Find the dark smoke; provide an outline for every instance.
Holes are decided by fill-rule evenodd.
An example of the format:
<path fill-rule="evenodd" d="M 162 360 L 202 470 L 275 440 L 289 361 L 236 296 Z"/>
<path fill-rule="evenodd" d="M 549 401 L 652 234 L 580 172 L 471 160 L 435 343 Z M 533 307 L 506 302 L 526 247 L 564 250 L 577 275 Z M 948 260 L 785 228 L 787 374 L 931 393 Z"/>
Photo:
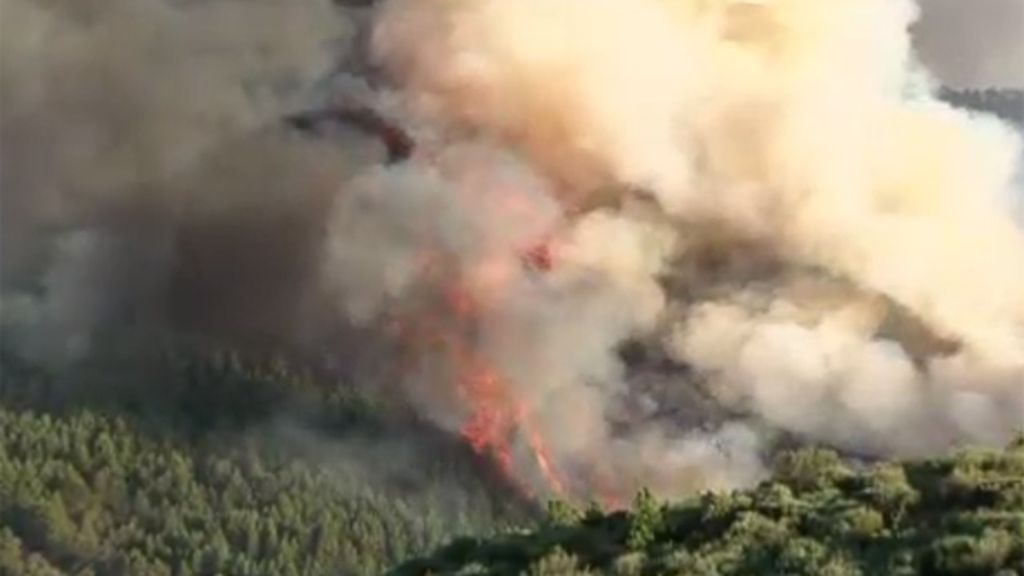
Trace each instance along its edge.
<path fill-rule="evenodd" d="M 205 2 L 137 1 L 3 0 L 0 186 L 2 193 L 2 242 L 3 320 L 9 341 L 40 360 L 68 361 L 87 353 L 93 334 L 101 328 L 186 331 L 251 345 L 295 344 L 319 339 L 325 305 L 315 283 L 324 213 L 336 190 L 356 166 L 383 160 L 379 135 L 361 128 L 357 118 L 344 118 L 329 140 L 308 138 L 280 119 L 326 103 L 324 80 L 350 60 L 357 27 L 346 11 L 325 0 L 301 2 L 217 0 Z"/>

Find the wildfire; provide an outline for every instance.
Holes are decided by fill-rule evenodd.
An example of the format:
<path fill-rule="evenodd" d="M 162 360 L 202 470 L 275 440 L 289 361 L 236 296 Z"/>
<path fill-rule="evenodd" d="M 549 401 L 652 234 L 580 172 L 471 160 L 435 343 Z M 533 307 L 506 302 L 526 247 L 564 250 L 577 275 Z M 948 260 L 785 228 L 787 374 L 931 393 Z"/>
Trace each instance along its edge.
<path fill-rule="evenodd" d="M 505 476 L 527 494 L 534 495 L 527 483 L 523 481 L 515 465 L 514 444 L 517 438 L 522 438 L 532 455 L 538 469 L 551 491 L 560 496 L 566 494 L 566 484 L 553 462 L 546 440 L 532 420 L 530 407 L 517 397 L 509 382 L 480 354 L 462 341 L 452 339 L 446 347 L 456 372 L 455 377 L 459 395 L 469 409 L 469 417 L 461 430 L 462 435 L 476 452 L 493 458 Z M 480 308 L 464 289 L 448 289 L 448 301 L 456 317 L 472 320 L 471 314 Z"/>
<path fill-rule="evenodd" d="M 566 492 L 565 482 L 553 465 L 544 437 L 531 425 L 529 421 L 523 422 L 528 425 L 524 427 L 532 452 L 543 475 L 555 493 L 560 496 L 564 496 Z"/>
<path fill-rule="evenodd" d="M 393 332 L 415 357 L 425 354 L 441 354 L 451 369 L 454 391 L 468 414 L 459 432 L 474 451 L 493 460 L 502 474 L 530 498 L 538 496 L 535 485 L 524 476 L 523 458 L 531 458 L 535 468 L 551 493 L 561 496 L 567 495 L 567 482 L 558 468 L 548 443 L 535 421 L 532 406 L 517 395 L 515 387 L 477 347 L 476 337 L 482 317 L 500 304 L 511 280 L 524 267 L 542 272 L 550 270 L 554 262 L 550 244 L 542 243 L 521 252 L 518 260 L 498 257 L 487 259 L 471 269 L 453 273 L 441 253 L 426 249 L 421 256 L 420 273 L 426 276 L 431 284 L 439 287 L 440 306 L 430 313 L 390 319 L 389 325 Z"/>
<path fill-rule="evenodd" d="M 451 264 L 437 251 L 423 250 L 420 272 L 427 277 L 428 283 L 438 287 L 439 306 L 430 307 L 430 313 L 390 319 L 389 327 L 415 358 L 427 354 L 441 355 L 450 370 L 448 375 L 456 397 L 467 414 L 458 432 L 476 453 L 491 459 L 504 477 L 527 497 L 541 497 L 549 493 L 560 497 L 572 496 L 570 485 L 537 421 L 535 407 L 517 394 L 516 387 L 477 346 L 481 320 L 501 306 L 514 278 L 524 270 L 545 274 L 557 266 L 557 245 L 550 239 L 543 239 L 518 252 L 518 256 L 486 259 L 472 267 L 454 272 Z M 607 474 L 591 469 L 586 484 L 596 497 L 606 508 L 622 508 L 623 500 L 611 487 L 615 484 Z M 542 479 L 546 489 L 538 490 L 536 478 Z"/>
<path fill-rule="evenodd" d="M 476 452 L 492 456 L 506 476 L 528 494 L 533 495 L 532 490 L 523 482 L 514 466 L 513 442 L 519 433 L 525 439 L 540 472 L 551 491 L 560 496 L 564 496 L 566 492 L 565 482 L 552 461 L 546 440 L 530 419 L 530 412 L 524 404 L 513 397 L 505 381 L 498 375 L 488 368 L 472 369 L 459 377 L 459 389 L 470 408 L 471 415 L 461 432 Z"/>

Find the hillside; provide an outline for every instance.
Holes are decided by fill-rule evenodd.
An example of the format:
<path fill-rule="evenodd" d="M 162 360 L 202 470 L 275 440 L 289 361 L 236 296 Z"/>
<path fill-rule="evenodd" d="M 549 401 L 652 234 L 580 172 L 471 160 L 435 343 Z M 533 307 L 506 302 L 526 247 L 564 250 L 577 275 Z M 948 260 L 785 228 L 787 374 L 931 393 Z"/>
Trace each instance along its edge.
<path fill-rule="evenodd" d="M 774 479 L 748 491 L 698 496 L 676 504 L 657 503 L 646 492 L 638 495 L 632 512 L 579 511 L 562 504 L 553 504 L 551 518 L 542 529 L 495 538 L 465 538 L 452 543 L 427 558 L 411 561 L 392 573 L 396 576 L 439 574 L 554 575 L 612 574 L 617 575 L 758 575 L 783 574 L 817 576 L 892 575 L 1024 575 L 1024 442 L 1019 441 L 1004 451 L 969 450 L 952 457 L 900 464 L 886 463 L 861 471 L 850 470 L 833 452 L 811 449 L 785 455 L 779 460 Z"/>
<path fill-rule="evenodd" d="M 100 389 L 79 390 L 9 356 L 3 358 L 0 391 L 0 576 L 86 575 L 103 576 L 229 575 L 233 576 L 346 575 L 377 574 L 411 555 L 422 554 L 459 534 L 487 534 L 512 524 L 527 525 L 532 514 L 529 506 L 509 494 L 468 450 L 449 439 L 387 414 L 387 409 L 357 395 L 338 391 L 332 393 L 282 369 L 257 368 L 227 354 L 185 362 L 180 372 L 153 382 L 135 382 L 131 395 L 121 388 L 114 397 Z M 80 406 L 70 407 L 53 400 L 57 389 Z"/>
<path fill-rule="evenodd" d="M 155 385 L 136 382 L 133 395 L 122 388 L 81 390 L 7 354 L 0 366 L 0 575 L 328 575 L 527 574 L 532 575 L 627 574 L 906 574 L 991 575 L 1024 574 L 1024 441 L 1001 451 L 966 450 L 952 457 L 854 470 L 832 451 L 810 449 L 781 455 L 773 479 L 748 491 L 702 495 L 670 505 L 641 492 L 629 512 L 579 508 L 553 501 L 545 520 L 466 447 L 424 427 L 381 398 L 362 395 L 274 365 L 254 365 L 230 353 L 182 360 Z"/>

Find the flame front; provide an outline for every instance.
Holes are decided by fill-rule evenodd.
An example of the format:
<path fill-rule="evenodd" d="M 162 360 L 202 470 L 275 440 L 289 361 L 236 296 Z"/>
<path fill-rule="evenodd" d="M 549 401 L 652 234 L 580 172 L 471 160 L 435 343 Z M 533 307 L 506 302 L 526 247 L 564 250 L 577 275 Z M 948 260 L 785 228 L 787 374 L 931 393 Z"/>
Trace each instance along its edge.
<path fill-rule="evenodd" d="M 456 337 L 448 340 L 444 347 L 450 363 L 454 368 L 457 392 L 468 411 L 468 418 L 459 431 L 478 454 L 492 457 L 505 477 L 528 496 L 536 496 L 529 482 L 521 477 L 522 469 L 516 465 L 515 452 L 517 441 L 529 451 L 548 490 L 559 496 L 566 495 L 566 482 L 554 464 L 547 441 L 534 421 L 532 407 L 516 395 L 513 386 L 485 356 L 473 348 L 471 344 Z M 447 288 L 444 298 L 450 309 L 451 317 L 463 328 L 454 332 L 463 336 L 470 333 L 483 306 L 461 284 Z M 501 294 L 501 285 L 496 283 L 509 276 L 500 272 L 503 266 L 483 267 L 490 272 L 482 275 L 488 294 L 495 295 Z M 550 255 L 545 247 L 530 249 L 523 258 L 533 266 L 550 267 Z M 538 258 L 542 258 L 541 263 L 533 263 Z"/>
<path fill-rule="evenodd" d="M 477 453 L 493 457 L 503 474 L 527 495 L 535 496 L 528 483 L 519 477 L 519 469 L 515 466 L 514 453 L 514 444 L 517 438 L 523 438 L 548 488 L 557 496 L 566 495 L 566 483 L 554 465 L 545 438 L 532 421 L 531 411 L 527 405 L 515 397 L 507 383 L 494 369 L 481 362 L 479 358 L 461 357 L 455 361 L 461 368 L 458 377 L 458 387 L 460 394 L 470 410 L 470 417 L 461 429 L 461 433 Z M 458 352 L 453 352 L 457 356 L 463 356 Z"/>

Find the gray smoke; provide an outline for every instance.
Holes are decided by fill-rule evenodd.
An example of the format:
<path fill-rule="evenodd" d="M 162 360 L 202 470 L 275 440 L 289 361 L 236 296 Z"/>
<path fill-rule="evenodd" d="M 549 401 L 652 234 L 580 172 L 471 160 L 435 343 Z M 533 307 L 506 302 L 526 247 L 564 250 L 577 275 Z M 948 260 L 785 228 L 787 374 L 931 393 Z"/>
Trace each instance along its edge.
<path fill-rule="evenodd" d="M 921 0 L 923 16 L 915 28 L 915 41 L 924 61 L 949 86 L 978 88 L 1001 87 L 1024 88 L 1024 0 Z"/>
<path fill-rule="evenodd" d="M 353 23 L 328 0 L 286 2 L 275 0 L 180 2 L 168 0 L 3 0 L 0 40 L 0 151 L 2 210 L 3 319 L 21 345 L 39 358 L 69 360 L 84 353 L 96 328 L 113 325 L 161 326 L 166 324 L 265 339 L 303 325 L 302 306 L 316 271 L 315 229 L 330 197 L 355 164 L 380 157 L 375 145 L 348 134 L 349 145 L 327 144 L 288 135 L 279 119 L 322 98 L 317 85 L 345 62 L 356 32 Z"/>

